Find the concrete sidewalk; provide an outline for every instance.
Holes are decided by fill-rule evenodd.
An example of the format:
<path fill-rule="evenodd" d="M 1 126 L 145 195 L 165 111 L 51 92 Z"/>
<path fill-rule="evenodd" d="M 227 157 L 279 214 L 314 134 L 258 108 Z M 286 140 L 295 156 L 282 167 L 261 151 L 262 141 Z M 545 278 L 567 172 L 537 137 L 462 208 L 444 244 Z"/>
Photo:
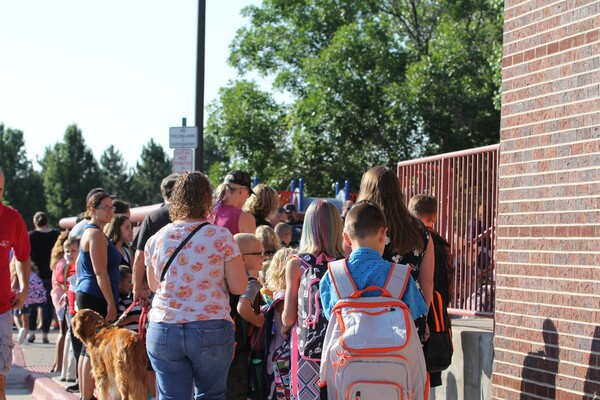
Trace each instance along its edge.
<path fill-rule="evenodd" d="M 66 392 L 65 388 L 74 383 L 60 382 L 60 372 L 54 373 L 50 372 L 54 362 L 57 331 L 52 330 L 49 335 L 50 344 L 43 344 L 41 332 L 37 332 L 35 343 L 26 343 L 20 347 L 17 341 L 17 332 L 13 330 L 13 337 L 15 344 L 13 351 L 13 365 L 7 377 L 7 399 L 16 400 L 26 399 L 53 400 L 77 400 L 80 396 Z"/>
<path fill-rule="evenodd" d="M 469 399 L 479 399 L 486 400 L 491 398 L 491 377 L 493 354 L 493 320 L 477 318 L 452 319 L 454 349 L 453 364 L 442 374 L 443 386 L 432 389 L 429 400 L 442 399 L 448 400 Z M 13 365 L 7 377 L 7 399 L 12 400 L 23 400 L 27 399 L 46 400 L 79 400 L 79 394 L 73 394 L 66 392 L 65 388 L 73 383 L 60 382 L 60 373 L 50 373 L 54 360 L 57 331 L 51 331 L 49 336 L 50 344 L 41 344 L 41 334 L 37 334 L 37 341 L 19 346 L 16 342 L 17 334 L 14 330 L 13 335 L 16 344 L 13 350 Z"/>

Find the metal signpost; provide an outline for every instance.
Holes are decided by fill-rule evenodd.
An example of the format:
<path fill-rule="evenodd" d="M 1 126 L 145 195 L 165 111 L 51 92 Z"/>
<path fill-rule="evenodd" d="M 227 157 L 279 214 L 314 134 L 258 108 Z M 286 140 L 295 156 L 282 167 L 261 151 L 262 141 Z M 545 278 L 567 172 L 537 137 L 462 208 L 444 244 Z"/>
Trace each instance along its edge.
<path fill-rule="evenodd" d="M 194 171 L 194 151 L 198 146 L 198 127 L 186 127 L 186 118 L 183 118 L 181 127 L 171 127 L 169 130 L 169 147 L 174 149 L 173 166 L 173 172 L 177 173 L 181 173 L 185 171 Z"/>

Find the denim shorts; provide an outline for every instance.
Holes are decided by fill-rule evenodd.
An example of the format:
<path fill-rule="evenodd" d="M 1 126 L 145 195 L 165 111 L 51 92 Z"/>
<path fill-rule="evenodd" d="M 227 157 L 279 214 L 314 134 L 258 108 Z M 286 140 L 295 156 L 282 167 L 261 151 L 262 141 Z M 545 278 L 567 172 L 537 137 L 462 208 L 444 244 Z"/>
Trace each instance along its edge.
<path fill-rule="evenodd" d="M 0 314 L 0 375 L 6 376 L 7 375 L 12 364 L 12 351 L 14 344 L 12 337 L 13 314 L 10 310 Z"/>
<path fill-rule="evenodd" d="M 160 400 L 177 399 L 190 399 L 194 392 L 194 399 L 223 400 L 226 396 L 226 381 L 234 350 L 234 327 L 230 321 L 222 320 L 208 320 L 177 324 L 158 322 L 150 322 L 146 338 L 146 345 L 149 358 L 156 374 Z"/>

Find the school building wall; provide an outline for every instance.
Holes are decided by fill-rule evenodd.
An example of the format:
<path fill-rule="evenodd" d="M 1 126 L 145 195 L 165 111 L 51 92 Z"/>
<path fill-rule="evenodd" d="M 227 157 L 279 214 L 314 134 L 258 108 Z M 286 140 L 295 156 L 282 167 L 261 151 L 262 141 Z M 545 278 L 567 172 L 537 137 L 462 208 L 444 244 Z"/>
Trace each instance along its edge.
<path fill-rule="evenodd" d="M 496 399 L 565 399 L 600 398 L 600 88 L 600 1 L 504 0 L 505 14 L 502 77 L 502 116 L 500 153 L 495 326 L 492 397 Z"/>

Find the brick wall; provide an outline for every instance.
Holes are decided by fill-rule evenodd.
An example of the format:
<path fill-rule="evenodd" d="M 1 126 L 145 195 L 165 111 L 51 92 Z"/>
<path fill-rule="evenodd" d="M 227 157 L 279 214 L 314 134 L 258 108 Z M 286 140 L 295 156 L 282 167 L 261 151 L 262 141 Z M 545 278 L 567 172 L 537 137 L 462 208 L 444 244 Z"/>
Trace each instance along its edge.
<path fill-rule="evenodd" d="M 499 205 L 497 240 L 497 282 L 495 324 L 495 353 L 492 396 L 496 399 L 567 399 L 600 398 L 600 39 L 600 1 L 505 0 L 505 12 L 500 160 Z"/>

